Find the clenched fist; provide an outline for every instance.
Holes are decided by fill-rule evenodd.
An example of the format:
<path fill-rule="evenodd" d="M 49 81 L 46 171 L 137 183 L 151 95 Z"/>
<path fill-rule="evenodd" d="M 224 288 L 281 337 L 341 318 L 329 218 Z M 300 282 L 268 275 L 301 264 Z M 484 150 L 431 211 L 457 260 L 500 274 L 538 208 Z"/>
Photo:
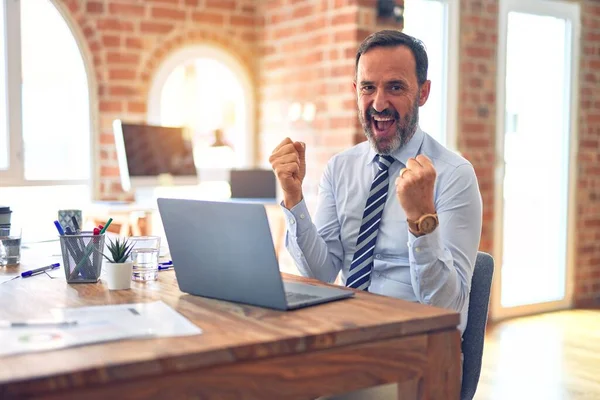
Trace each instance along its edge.
<path fill-rule="evenodd" d="M 425 214 L 431 214 L 436 213 L 434 199 L 434 187 L 436 176 L 436 171 L 430 159 L 423 155 L 418 155 L 417 157 L 408 159 L 406 167 L 401 170 L 399 175 L 395 182 L 397 198 L 405 213 L 408 220 L 415 221 Z"/>
<path fill-rule="evenodd" d="M 290 138 L 286 138 L 274 149 L 269 159 L 273 169 L 282 188 L 284 196 L 284 205 L 287 209 L 291 209 L 303 199 L 302 188 L 302 183 L 306 173 L 305 150 L 305 144 L 300 142 L 293 142 Z"/>

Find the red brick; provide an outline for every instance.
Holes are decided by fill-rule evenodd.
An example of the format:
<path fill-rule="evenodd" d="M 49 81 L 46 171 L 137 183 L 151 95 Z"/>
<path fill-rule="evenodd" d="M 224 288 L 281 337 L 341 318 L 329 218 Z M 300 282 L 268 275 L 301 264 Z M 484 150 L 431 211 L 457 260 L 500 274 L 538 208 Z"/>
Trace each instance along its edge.
<path fill-rule="evenodd" d="M 145 113 L 146 111 L 146 104 L 141 102 L 129 102 L 127 105 L 127 111 L 133 113 Z"/>
<path fill-rule="evenodd" d="M 334 43 L 338 43 L 350 41 L 355 41 L 356 39 L 356 31 L 352 29 L 345 29 L 334 34 Z"/>
<path fill-rule="evenodd" d="M 79 10 L 80 5 L 79 0 L 64 0 L 65 4 L 69 10 L 72 14 L 76 14 Z"/>
<path fill-rule="evenodd" d="M 120 45 L 120 40 L 121 40 L 119 36 L 109 35 L 103 35 L 102 38 L 102 44 L 106 47 L 119 47 Z"/>
<path fill-rule="evenodd" d="M 356 117 L 331 117 L 329 123 L 330 121 L 330 128 L 333 129 L 346 128 L 354 125 Z"/>
<path fill-rule="evenodd" d="M 219 24 L 224 24 L 224 14 L 212 13 L 203 11 L 201 12 L 194 12 L 192 15 L 192 19 L 196 22 L 204 23 Z"/>
<path fill-rule="evenodd" d="M 206 0 L 206 4 L 205 7 L 208 8 L 214 8 L 227 10 L 232 11 L 236 9 L 236 1 L 234 0 Z"/>
<path fill-rule="evenodd" d="M 115 14 L 121 16 L 143 16 L 145 13 L 145 6 L 138 4 L 129 4 L 125 2 L 121 3 L 109 3 L 109 10 L 111 14 Z"/>
<path fill-rule="evenodd" d="M 240 15 L 239 16 L 233 15 L 230 17 L 230 21 L 233 26 L 243 26 L 250 27 L 254 26 L 254 19 L 253 17 Z"/>
<path fill-rule="evenodd" d="M 163 7 L 153 7 L 151 14 L 153 18 L 177 20 L 185 20 L 186 16 L 185 11 L 181 10 Z"/>
<path fill-rule="evenodd" d="M 102 166 L 101 169 L 101 176 L 106 177 L 116 177 L 120 175 L 120 171 L 119 167 L 109 166 Z"/>
<path fill-rule="evenodd" d="M 256 41 L 257 40 L 257 36 L 255 32 L 253 31 L 247 31 L 243 33 L 242 32 L 241 39 L 245 42 L 249 42 L 251 43 Z"/>
<path fill-rule="evenodd" d="M 319 17 L 321 18 L 312 18 L 308 19 L 304 25 L 304 27 L 308 32 L 312 32 L 317 30 L 321 30 L 329 27 L 330 25 L 328 21 L 323 17 Z"/>
<path fill-rule="evenodd" d="M 107 134 L 109 133 L 102 133 L 100 134 L 99 143 L 101 144 L 112 145 L 115 143 L 114 140 L 114 135 L 113 133 Z"/>
<path fill-rule="evenodd" d="M 240 10 L 244 13 L 246 13 L 254 15 L 256 12 L 256 6 L 252 4 L 246 4 L 242 5 L 242 10 Z"/>
<path fill-rule="evenodd" d="M 164 34 L 169 32 L 174 29 L 174 25 L 169 23 L 146 22 L 142 22 L 140 25 L 141 31 L 143 33 L 151 33 Z"/>
<path fill-rule="evenodd" d="M 306 6 L 297 7 L 293 9 L 292 16 L 293 19 L 302 18 L 310 16 L 313 12 L 313 7 L 310 5 L 304 5 Z"/>
<path fill-rule="evenodd" d="M 100 101 L 99 106 L 99 110 L 103 112 L 122 112 L 122 103 L 117 101 Z"/>
<path fill-rule="evenodd" d="M 125 44 L 127 48 L 134 49 L 142 49 L 143 47 L 143 42 L 140 38 L 134 37 L 128 37 L 130 38 L 126 38 L 126 40 Z"/>
<path fill-rule="evenodd" d="M 157 3 L 166 4 L 177 5 L 181 3 L 181 0 L 144 0 L 145 3 Z"/>
<path fill-rule="evenodd" d="M 356 24 L 357 20 L 357 14 L 354 12 L 344 12 L 346 13 L 335 14 L 332 19 L 332 25 L 333 25 Z"/>
<path fill-rule="evenodd" d="M 108 92 L 110 96 L 133 96 L 137 94 L 138 90 L 133 86 L 117 85 L 113 85 L 115 86 L 110 86 Z"/>
<path fill-rule="evenodd" d="M 185 0 L 185 5 L 189 6 L 196 7 L 199 5 L 199 0 Z"/>
<path fill-rule="evenodd" d="M 476 46 L 470 46 L 465 49 L 467 57 L 481 58 L 488 59 L 493 56 L 493 50 L 489 48 L 482 47 Z"/>
<path fill-rule="evenodd" d="M 134 28 L 133 22 L 128 21 L 124 21 L 114 18 L 109 18 L 105 19 L 101 19 L 97 20 L 97 29 L 103 31 L 113 31 L 132 32 Z"/>
<path fill-rule="evenodd" d="M 135 79 L 136 75 L 134 70 L 130 69 L 111 69 L 109 72 L 109 79 L 114 80 L 130 80 Z"/>
<path fill-rule="evenodd" d="M 139 55 L 135 54 L 128 53 L 114 52 L 108 52 L 106 59 L 108 63 L 131 64 L 138 64 L 140 60 Z"/>
<path fill-rule="evenodd" d="M 95 2 L 93 2 L 91 1 L 87 3 L 86 8 L 87 13 L 98 14 L 103 13 L 104 11 L 104 5 L 100 2 L 93 1 Z"/>

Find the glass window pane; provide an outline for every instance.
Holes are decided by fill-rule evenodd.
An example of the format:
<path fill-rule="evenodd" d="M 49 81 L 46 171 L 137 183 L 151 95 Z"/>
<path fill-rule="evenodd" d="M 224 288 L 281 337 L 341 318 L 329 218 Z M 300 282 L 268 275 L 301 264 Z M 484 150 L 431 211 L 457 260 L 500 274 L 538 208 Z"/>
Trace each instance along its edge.
<path fill-rule="evenodd" d="M 82 56 L 73 35 L 62 16 L 49 0 L 21 1 L 22 78 L 22 105 L 25 178 L 29 180 L 63 180 L 88 179 L 90 174 L 90 125 L 88 83 Z"/>
<path fill-rule="evenodd" d="M 447 33 L 448 19 L 447 4 L 439 0 L 412 0 L 405 1 L 404 22 L 404 32 L 421 40 L 424 44 L 427 51 L 429 64 L 428 69 L 428 78 L 431 82 L 431 91 L 427 103 L 419 111 L 419 124 L 422 129 L 441 143 L 446 145 L 447 129 L 446 125 L 447 113 L 446 103 L 447 95 L 447 72 L 448 68 L 447 55 Z"/>
<path fill-rule="evenodd" d="M 191 132 L 196 164 L 199 169 L 210 168 L 230 168 L 240 165 L 241 156 L 245 150 L 235 146 L 243 141 L 246 131 L 245 95 L 241 83 L 233 71 L 219 61 L 208 58 L 198 58 L 175 68 L 168 77 L 161 91 L 160 114 L 160 124 L 167 126 L 184 126 Z M 215 146 L 215 130 L 221 130 L 223 142 L 228 146 Z"/>
<path fill-rule="evenodd" d="M 504 149 L 505 172 L 504 185 L 503 259 L 501 282 L 501 303 L 504 308 L 564 299 L 565 292 L 567 231 L 567 206 L 569 159 L 569 121 L 573 117 L 570 112 L 571 74 L 568 66 L 572 56 L 567 20 L 547 16 L 513 12 L 508 13 L 506 60 L 506 100 L 505 104 L 506 126 Z M 536 221 L 536 235 L 529 234 L 522 224 L 533 207 L 537 215 L 547 216 Z"/>
<path fill-rule="evenodd" d="M 9 142 L 7 124 L 7 105 L 6 68 L 6 45 L 5 47 L 6 34 L 5 15 L 4 2 L 0 2 L 0 7 L 0 170 L 6 170 L 9 166 Z"/>

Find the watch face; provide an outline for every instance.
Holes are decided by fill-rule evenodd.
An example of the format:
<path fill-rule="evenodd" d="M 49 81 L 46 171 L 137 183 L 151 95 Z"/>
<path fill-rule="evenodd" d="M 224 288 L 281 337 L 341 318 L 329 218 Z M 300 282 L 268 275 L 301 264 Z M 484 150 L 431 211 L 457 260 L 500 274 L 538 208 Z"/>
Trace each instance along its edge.
<path fill-rule="evenodd" d="M 434 230 L 436 226 L 436 222 L 435 217 L 432 216 L 424 218 L 419 225 L 420 231 L 425 233 L 429 233 Z"/>

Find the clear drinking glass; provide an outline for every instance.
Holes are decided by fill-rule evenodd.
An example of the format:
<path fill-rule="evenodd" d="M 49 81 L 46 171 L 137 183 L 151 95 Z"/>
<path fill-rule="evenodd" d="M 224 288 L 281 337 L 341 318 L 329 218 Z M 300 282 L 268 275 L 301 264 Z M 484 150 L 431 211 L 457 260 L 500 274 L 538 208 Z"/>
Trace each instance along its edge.
<path fill-rule="evenodd" d="M 158 263 L 160 247 L 160 236 L 138 236 L 129 238 L 133 244 L 133 248 L 131 252 L 131 259 L 133 262 L 132 280 L 144 282 L 149 281 L 153 281 L 158 279 Z"/>
<path fill-rule="evenodd" d="M 0 227 L 0 266 L 12 265 L 19 264 L 20 262 L 21 237 L 22 233 L 21 228 L 12 226 L 13 227 Z"/>

